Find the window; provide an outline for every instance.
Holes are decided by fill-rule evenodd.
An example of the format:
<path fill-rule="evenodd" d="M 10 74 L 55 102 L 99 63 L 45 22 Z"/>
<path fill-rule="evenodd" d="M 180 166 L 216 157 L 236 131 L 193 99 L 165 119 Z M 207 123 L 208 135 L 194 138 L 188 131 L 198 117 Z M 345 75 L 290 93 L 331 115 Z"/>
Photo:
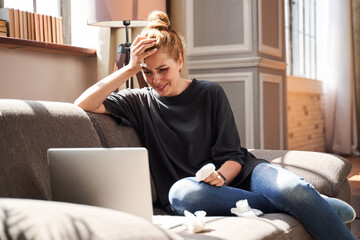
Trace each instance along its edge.
<path fill-rule="evenodd" d="M 316 50 L 316 0 L 285 0 L 285 23 L 287 63 L 287 74 L 306 78 L 315 79 L 317 78 L 316 67 L 317 63 Z"/>
<path fill-rule="evenodd" d="M 34 9 L 33 0 L 20 0 L 16 1 L 12 0 L 4 0 L 4 4 L 3 2 L 5 8 L 12 8 L 21 10 L 26 11 L 30 11 L 31 13 Z"/>
<path fill-rule="evenodd" d="M 18 9 L 23 11 L 36 12 L 42 14 L 60 17 L 60 0 L 4 0 L 4 7 L 7 8 L 11 8 Z"/>
<path fill-rule="evenodd" d="M 36 4 L 36 12 L 43 14 L 55 16 L 61 16 L 60 7 L 60 1 L 58 0 L 35 0 Z"/>

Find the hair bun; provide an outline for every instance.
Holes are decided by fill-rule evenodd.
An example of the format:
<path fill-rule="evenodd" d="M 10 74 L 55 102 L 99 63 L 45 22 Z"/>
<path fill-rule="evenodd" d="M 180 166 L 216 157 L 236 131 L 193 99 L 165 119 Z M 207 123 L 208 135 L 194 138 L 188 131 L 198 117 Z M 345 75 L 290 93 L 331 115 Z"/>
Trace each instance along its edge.
<path fill-rule="evenodd" d="M 148 21 L 147 29 L 168 29 L 170 25 L 170 22 L 167 14 L 161 11 L 156 10 L 149 14 Z"/>

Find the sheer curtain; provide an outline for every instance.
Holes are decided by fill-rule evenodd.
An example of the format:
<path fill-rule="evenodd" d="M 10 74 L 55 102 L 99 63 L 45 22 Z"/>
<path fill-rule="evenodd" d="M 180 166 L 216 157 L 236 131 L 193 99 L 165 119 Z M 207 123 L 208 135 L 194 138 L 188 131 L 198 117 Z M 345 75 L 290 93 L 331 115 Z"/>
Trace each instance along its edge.
<path fill-rule="evenodd" d="M 357 136 L 355 106 L 354 71 L 353 55 L 351 13 L 351 0 L 322 0 L 317 2 L 318 44 L 318 76 L 324 83 L 325 125 L 325 142 L 327 151 L 342 154 L 358 155 L 357 146 L 358 148 Z"/>
<path fill-rule="evenodd" d="M 357 122 L 358 130 L 357 128 L 358 139 L 358 143 L 360 142 L 360 88 L 360 1 L 358 1 L 352 0 L 352 9 L 353 31 L 353 37 L 354 43 L 353 41 L 354 51 L 354 55 L 355 77 L 355 88 L 356 110 Z M 360 150 L 359 145 L 358 145 L 358 150 L 359 148 Z"/>

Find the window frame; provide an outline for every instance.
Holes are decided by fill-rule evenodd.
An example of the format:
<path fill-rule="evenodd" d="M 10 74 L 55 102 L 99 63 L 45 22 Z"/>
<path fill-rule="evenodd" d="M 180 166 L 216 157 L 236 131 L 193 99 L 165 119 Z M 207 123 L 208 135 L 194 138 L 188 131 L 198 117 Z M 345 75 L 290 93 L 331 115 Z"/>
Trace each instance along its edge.
<path fill-rule="evenodd" d="M 317 79 L 317 53 L 316 49 L 317 45 L 316 32 L 316 0 L 285 0 L 285 29 L 286 47 L 287 69 L 287 75 L 291 75 L 304 78 L 313 79 Z"/>

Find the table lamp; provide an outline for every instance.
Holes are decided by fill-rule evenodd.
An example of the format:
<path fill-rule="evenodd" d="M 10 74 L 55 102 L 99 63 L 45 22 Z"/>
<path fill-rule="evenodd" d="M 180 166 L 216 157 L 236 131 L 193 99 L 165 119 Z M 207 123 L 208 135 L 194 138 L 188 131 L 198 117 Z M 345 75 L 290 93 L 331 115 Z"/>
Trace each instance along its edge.
<path fill-rule="evenodd" d="M 116 57 L 116 63 L 119 70 L 124 64 L 128 64 L 130 57 L 130 46 L 128 28 L 130 25 L 135 27 L 144 26 L 146 25 L 146 20 L 149 14 L 150 13 L 155 10 L 166 12 L 166 0 L 88 0 L 88 18 L 87 16 L 88 25 L 108 27 L 125 27 L 126 33 L 126 42 L 118 46 Z M 140 87 L 144 87 L 147 85 L 143 78 L 142 72 L 137 74 L 138 83 Z M 131 80 L 126 83 L 126 87 L 134 87 L 133 81 Z"/>

